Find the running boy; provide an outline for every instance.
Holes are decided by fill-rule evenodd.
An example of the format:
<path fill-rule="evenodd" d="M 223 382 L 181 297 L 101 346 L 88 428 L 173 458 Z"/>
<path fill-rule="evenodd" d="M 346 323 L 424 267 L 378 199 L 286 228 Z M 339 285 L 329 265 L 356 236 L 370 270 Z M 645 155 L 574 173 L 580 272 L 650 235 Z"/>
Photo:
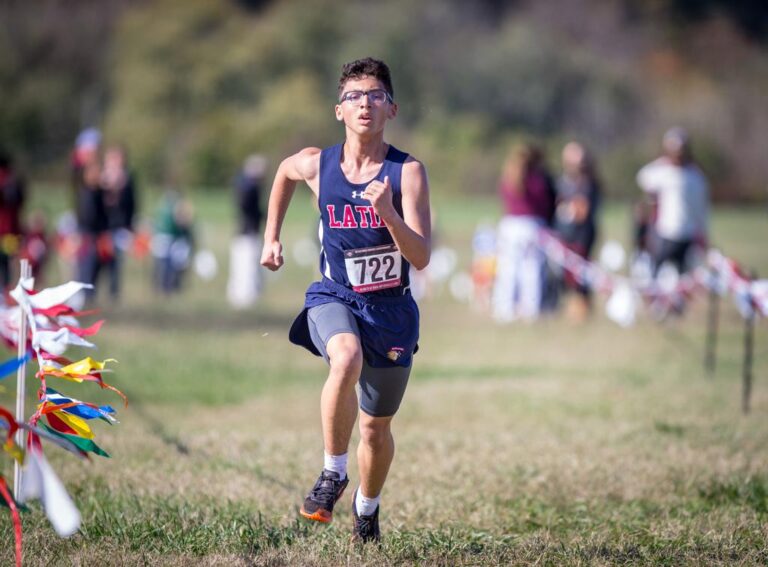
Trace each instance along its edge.
<path fill-rule="evenodd" d="M 317 198 L 320 214 L 320 281 L 310 284 L 303 309 L 290 330 L 290 340 L 325 358 L 331 369 L 321 394 L 321 416 L 325 454 L 323 471 L 299 511 L 306 518 L 326 523 L 332 520 L 333 509 L 348 484 L 347 467 L 348 445 L 358 412 L 357 383 L 360 395 L 358 463 L 361 483 L 353 496 L 354 538 L 362 542 L 379 541 L 379 499 L 395 450 L 390 427 L 393 416 L 397 412 L 407 384 L 418 339 L 419 311 L 409 291 L 409 266 L 422 270 L 429 262 L 431 247 L 430 209 L 426 171 L 421 163 L 383 141 L 386 123 L 397 115 L 389 69 L 384 62 L 367 57 L 344 65 L 339 82 L 335 117 L 345 125 L 345 142 L 326 149 L 308 147 L 284 160 L 278 168 L 269 201 L 261 264 L 273 271 L 283 266 L 280 229 L 298 180 L 306 182 Z"/>

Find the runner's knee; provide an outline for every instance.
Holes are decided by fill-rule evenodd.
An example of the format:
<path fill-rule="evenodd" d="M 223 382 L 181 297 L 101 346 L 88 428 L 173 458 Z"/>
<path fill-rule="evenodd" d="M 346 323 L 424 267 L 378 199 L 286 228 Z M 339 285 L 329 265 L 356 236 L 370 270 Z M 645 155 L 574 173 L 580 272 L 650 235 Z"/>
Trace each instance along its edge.
<path fill-rule="evenodd" d="M 391 418 L 367 418 L 361 417 L 359 426 L 361 442 L 375 450 L 384 446 L 389 442 L 391 435 L 390 428 Z"/>
<path fill-rule="evenodd" d="M 363 357 L 360 342 L 356 336 L 349 333 L 340 333 L 330 338 L 327 345 L 328 356 L 331 368 L 345 373 L 352 372 L 358 377 L 362 368 Z"/>

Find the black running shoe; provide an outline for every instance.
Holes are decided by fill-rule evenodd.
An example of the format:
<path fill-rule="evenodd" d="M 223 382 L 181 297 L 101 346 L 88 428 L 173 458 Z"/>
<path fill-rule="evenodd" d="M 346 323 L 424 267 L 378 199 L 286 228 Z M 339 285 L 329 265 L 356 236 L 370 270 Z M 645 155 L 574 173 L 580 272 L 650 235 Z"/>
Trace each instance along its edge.
<path fill-rule="evenodd" d="M 379 506 L 377 506 L 373 514 L 369 516 L 364 516 L 358 515 L 356 508 L 356 498 L 357 490 L 353 496 L 352 508 L 354 520 L 353 537 L 353 541 L 363 543 L 374 542 L 379 543 L 381 537 L 379 525 Z"/>
<path fill-rule="evenodd" d="M 332 514 L 335 503 L 340 499 L 349 481 L 348 477 L 341 481 L 338 473 L 326 470 L 323 471 L 305 500 L 300 510 L 300 514 L 305 518 L 324 523 L 328 523 L 332 521 Z"/>

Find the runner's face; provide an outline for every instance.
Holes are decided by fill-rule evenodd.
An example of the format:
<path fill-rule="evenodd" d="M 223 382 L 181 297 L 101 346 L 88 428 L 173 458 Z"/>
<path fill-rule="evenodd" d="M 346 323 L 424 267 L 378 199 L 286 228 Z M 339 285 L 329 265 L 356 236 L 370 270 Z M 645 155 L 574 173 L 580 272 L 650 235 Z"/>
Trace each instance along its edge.
<path fill-rule="evenodd" d="M 344 123 L 347 128 L 360 135 L 368 135 L 382 132 L 387 120 L 394 118 L 397 112 L 397 105 L 389 100 L 378 103 L 372 101 L 370 96 L 363 96 L 357 101 L 345 100 L 337 104 L 335 108 L 336 118 Z M 378 79 L 371 77 L 364 77 L 360 79 L 347 80 L 342 91 L 342 96 L 352 91 L 360 91 L 365 92 L 377 89 L 385 90 L 383 84 Z"/>

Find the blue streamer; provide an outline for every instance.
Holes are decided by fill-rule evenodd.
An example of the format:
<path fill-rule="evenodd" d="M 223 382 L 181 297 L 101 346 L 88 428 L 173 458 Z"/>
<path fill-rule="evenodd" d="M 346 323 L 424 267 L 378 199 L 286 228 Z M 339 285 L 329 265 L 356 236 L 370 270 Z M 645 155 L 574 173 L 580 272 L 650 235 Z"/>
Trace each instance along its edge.
<path fill-rule="evenodd" d="M 115 410 L 110 406 L 106 405 L 95 408 L 85 405 L 78 405 L 62 409 L 61 411 L 80 417 L 87 420 L 94 419 L 101 419 L 111 424 L 114 420 L 110 418 L 110 414 L 114 414 Z M 46 387 L 46 401 L 58 405 L 62 405 L 68 403 L 73 403 L 83 404 L 83 402 L 63 395 L 52 388 Z"/>
<path fill-rule="evenodd" d="M 13 358 L 6 361 L 0 364 L 0 381 L 12 374 L 16 372 L 20 366 L 30 360 L 33 351 L 28 351 L 23 357 L 19 358 Z"/>

